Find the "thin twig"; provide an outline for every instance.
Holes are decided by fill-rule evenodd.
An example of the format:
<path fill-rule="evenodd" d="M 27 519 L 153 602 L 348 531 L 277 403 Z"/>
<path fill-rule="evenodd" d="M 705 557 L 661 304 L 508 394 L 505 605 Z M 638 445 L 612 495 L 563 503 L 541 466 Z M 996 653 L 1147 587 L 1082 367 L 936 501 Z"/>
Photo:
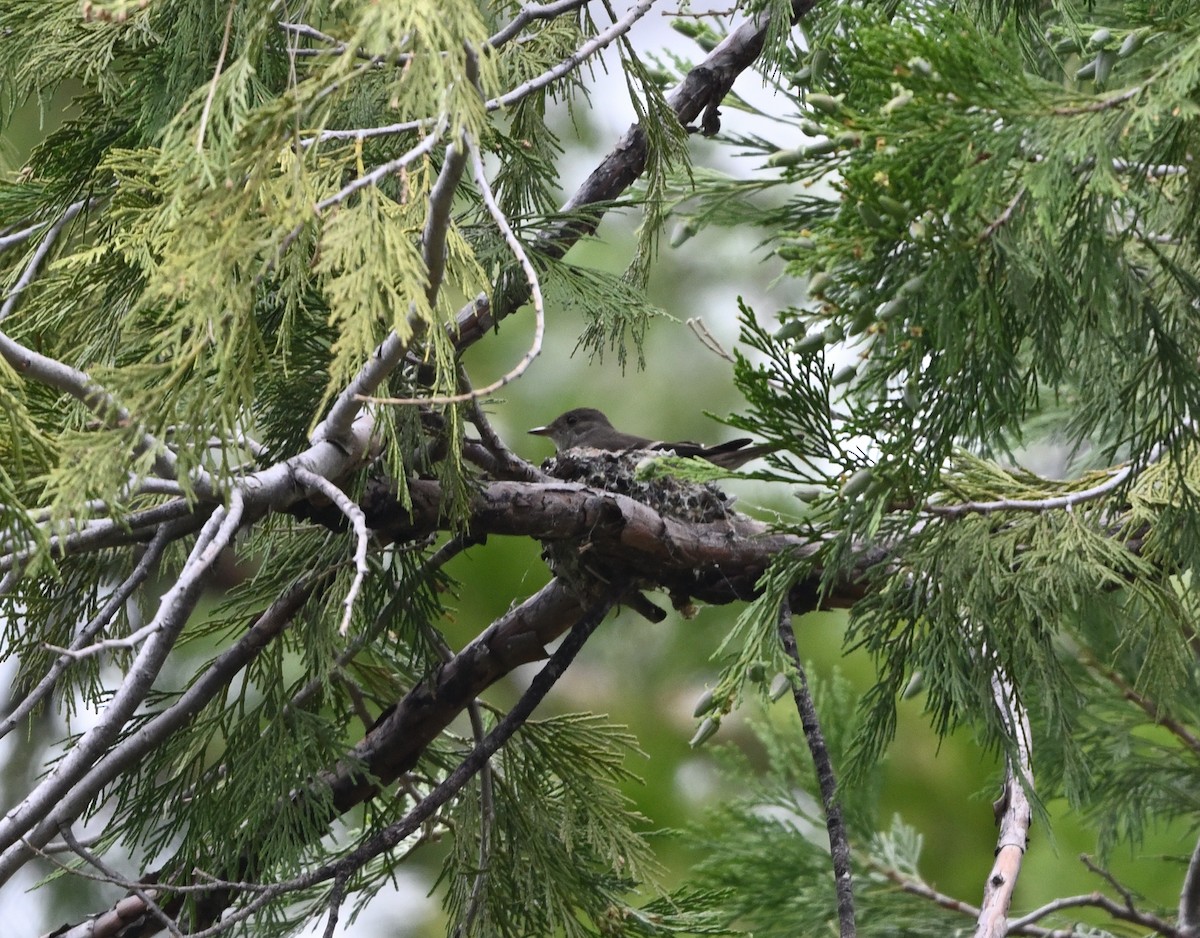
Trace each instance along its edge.
<path fill-rule="evenodd" d="M 118 874 L 74 837 L 69 825 L 63 825 L 60 832 L 71 851 L 99 871 L 108 882 L 117 882 L 121 879 Z M 183 938 L 183 934 L 173 920 L 165 913 L 141 884 L 133 884 L 130 888 L 131 892 L 144 903 L 149 912 L 161 923 L 168 933 L 176 938 Z"/>
<path fill-rule="evenodd" d="M 83 199 L 71 204 L 52 225 L 26 265 L 21 275 L 0 306 L 0 322 L 4 321 L 13 311 L 21 294 L 31 283 L 64 228 L 89 204 L 89 200 Z M 34 232 L 35 228 L 25 230 Z"/>
<path fill-rule="evenodd" d="M 541 351 L 545 332 L 545 307 L 540 282 L 536 269 L 498 204 L 487 178 L 479 148 L 472 145 L 469 137 L 463 142 L 470 154 L 474 178 L 488 211 L 510 250 L 520 265 L 530 288 L 535 317 L 535 329 L 531 345 L 516 366 L 491 384 L 462 394 L 416 398 L 386 398 L 365 396 L 360 399 L 379 404 L 409 405 L 414 404 L 446 404 L 477 400 L 490 394 L 522 376 Z"/>
<path fill-rule="evenodd" d="M 59 557 L 145 540 L 163 523 L 187 518 L 198 527 L 201 523 L 195 516 L 203 517 L 204 507 L 196 508 L 183 499 L 178 499 L 121 517 L 100 519 L 86 523 L 82 528 L 63 535 L 52 535 L 44 546 L 52 556 Z M 0 571 L 17 571 L 41 548 L 35 543 L 25 543 L 19 547 L 11 542 L 0 547 L 7 552 L 0 554 Z"/>
<path fill-rule="evenodd" d="M 55 359 L 35 351 L 0 331 L 0 354 L 17 373 L 75 397 L 102 420 L 106 426 L 116 428 L 126 426 L 133 422 L 133 417 L 110 392 L 105 389 L 84 372 Z M 154 454 L 155 472 L 166 478 L 177 478 L 175 457 L 168 448 L 148 433 L 142 433 L 134 451 L 135 456 L 147 451 Z M 189 481 L 196 493 L 203 496 L 211 495 L 215 490 L 215 484 L 206 472 L 197 468 Z"/>
<path fill-rule="evenodd" d="M 591 57 L 626 34 L 649 10 L 657 0 L 640 0 L 624 17 L 605 30 L 597 34 L 554 66 L 502 95 L 488 100 L 483 104 L 485 111 L 492 112 L 511 106 L 530 94 L 545 87 L 578 68 Z M 304 146 L 331 140 L 363 139 L 380 136 L 399 134 L 420 130 L 432 123 L 445 119 L 443 114 L 436 118 L 423 118 L 375 127 L 340 130 L 327 130 L 301 141 Z"/>
<path fill-rule="evenodd" d="M 1100 112 L 1117 107 L 1141 94 L 1148 83 L 1137 85 L 1115 96 L 1084 105 L 1055 107 L 1049 110 L 1050 114 L 1056 116 L 1077 116 L 1085 114 Z"/>
<path fill-rule="evenodd" d="M 5 234 L 0 235 L 0 254 L 8 249 L 29 239 L 48 224 L 48 222 L 42 221 L 33 224 L 25 228 Z"/>
<path fill-rule="evenodd" d="M 278 25 L 280 29 L 290 33 L 323 42 L 333 46 L 332 52 L 341 53 L 345 51 L 346 46 L 341 41 L 306 24 L 300 23 L 290 23 L 280 21 Z"/>
<path fill-rule="evenodd" d="M 712 334 L 702 317 L 692 317 L 686 320 L 686 324 L 703 346 L 729 363 L 736 363 L 735 359 Z"/>
<path fill-rule="evenodd" d="M 892 867 L 883 865 L 867 856 L 864 862 L 907 893 L 925 899 L 946 910 L 960 913 L 972 918 L 977 918 L 979 909 L 970 903 L 960 900 L 953 896 L 938 891 L 923 881 L 909 876 Z"/>
<path fill-rule="evenodd" d="M 781 644 L 795 671 L 791 681 L 793 696 L 813 762 L 822 800 L 831 852 L 841 938 L 856 938 L 856 930 L 850 846 L 837 793 L 837 783 L 832 763 L 800 658 L 792 623 L 792 615 L 789 601 L 785 596 L 779 611 L 777 629 Z"/>
<path fill-rule="evenodd" d="M 1076 505 L 1099 498 L 1120 487 L 1129 477 L 1133 469 L 1132 464 L 1111 471 L 1108 480 L 1089 488 L 1042 499 L 1002 499 L 984 502 L 967 502 L 950 505 L 926 503 L 925 510 L 931 514 L 953 518 L 969 514 L 988 514 L 1001 511 L 1023 511 L 1042 512 L 1059 509 L 1068 509 Z"/>
<path fill-rule="evenodd" d="M 1152 929 L 1157 933 L 1172 938 L 1193 938 L 1162 918 L 1136 909 L 1134 894 L 1109 872 L 1095 864 L 1088 855 L 1082 854 L 1079 859 L 1087 869 L 1102 878 L 1112 886 L 1122 898 L 1124 904 L 1118 903 L 1109 897 L 1099 893 L 1094 894 L 1093 906 L 1105 911 L 1115 919 L 1132 923 Z"/>
<path fill-rule="evenodd" d="M 334 938 L 341 905 L 345 900 L 348 884 L 348 874 L 335 877 L 327 903 L 329 910 L 329 918 L 322 938 Z"/>
<path fill-rule="evenodd" d="M 977 242 L 982 242 L 987 240 L 1000 228 L 1008 222 L 1020 201 L 1027 192 L 1025 186 L 1021 186 L 997 218 L 992 221 L 980 234 L 977 238 Z"/>
<path fill-rule="evenodd" d="M 346 517 L 353 527 L 356 537 L 355 562 L 355 574 L 343 603 L 344 612 L 339 628 L 339 634 L 345 636 L 348 632 L 354 605 L 369 570 L 367 559 L 369 536 L 364 512 L 340 489 L 329 480 L 303 467 L 296 469 L 296 479 L 310 489 L 318 491 L 330 500 Z"/>
<path fill-rule="evenodd" d="M 538 232 L 535 243 L 537 256 L 561 259 L 574 244 L 595 231 L 604 214 L 603 206 L 610 204 L 644 172 L 649 156 L 649 136 L 639 123 L 631 126 L 567 201 L 555 222 Z M 735 29 L 700 63 L 688 72 L 682 83 L 667 96 L 667 103 L 683 127 L 702 114 L 713 115 L 735 80 L 760 55 L 773 18 L 765 10 Z M 518 289 L 508 289 L 493 297 L 493 305 L 481 310 L 473 302 L 463 307 L 447 330 L 460 352 L 489 333 L 494 325 L 510 315 L 526 301 L 527 294 Z M 815 5 L 815 0 L 791 0 L 791 17 L 801 17 Z"/>
<path fill-rule="evenodd" d="M 47 642 L 42 643 L 45 649 L 73 661 L 80 661 L 108 651 L 117 650 L 128 650 L 136 647 L 152 636 L 158 628 L 151 623 L 125 636 L 101 640 L 87 646 L 76 649 L 57 645 Z"/>
<path fill-rule="evenodd" d="M 526 4 L 506 26 L 489 38 L 487 45 L 494 49 L 505 44 L 531 21 L 555 18 L 565 13 L 585 6 L 588 0 L 558 0 L 554 2 L 539 4 Z"/>
<path fill-rule="evenodd" d="M 495 459 L 498 465 L 498 472 L 501 477 L 530 481 L 543 481 L 548 477 L 537 467 L 521 458 L 508 447 L 492 427 L 479 398 L 474 396 L 469 403 L 468 418 L 478 431 L 482 445 Z M 470 382 L 465 370 L 460 364 L 459 369 L 459 383 L 461 387 L 470 388 Z"/>
<path fill-rule="evenodd" d="M 622 18 L 586 42 L 556 65 L 496 98 L 488 101 L 485 106 L 488 111 L 509 107 L 530 94 L 545 87 L 579 67 L 592 56 L 627 34 L 636 22 L 647 14 L 657 0 L 639 0 Z"/>
<path fill-rule="evenodd" d="M 893 868 L 882 865 L 868 857 L 864 862 L 908 894 L 930 901 L 939 907 L 975 919 L 979 916 L 979 908 L 947 894 L 942 893 L 920 880 L 911 877 Z M 1093 930 L 1082 931 L 1071 928 L 1065 929 L 1045 929 L 1023 919 L 1008 922 L 1008 934 L 1033 936 L 1037 938 L 1091 938 L 1094 934 Z M 1098 893 L 1084 898 L 1090 901 L 1075 903 L 1065 900 L 1068 904 L 1093 905 Z M 1050 914 L 1055 909 L 1047 909 L 1043 914 Z"/>
<path fill-rule="evenodd" d="M 1139 691 L 1113 669 L 1102 665 L 1093 655 L 1085 654 L 1083 658 L 1085 664 L 1112 684 L 1124 698 L 1132 703 L 1145 713 L 1152 721 L 1170 732 L 1196 757 L 1200 757 L 1200 739 L 1185 725 L 1170 715 L 1163 713 L 1156 701 Z"/>
<path fill-rule="evenodd" d="M 432 151 L 445 132 L 446 123 L 444 119 L 438 122 L 434 129 L 416 145 L 401 155 L 376 167 L 368 173 L 361 175 L 332 195 L 315 204 L 315 211 L 319 214 L 334 205 L 342 202 L 356 191 L 376 183 L 383 178 L 400 170 L 418 158 Z"/>
<path fill-rule="evenodd" d="M 105 628 L 129 597 L 153 572 L 166 547 L 176 534 L 175 525 L 163 524 L 156 533 L 132 572 L 111 594 L 99 611 L 80 629 L 69 647 L 68 652 L 73 652 L 85 646 L 101 629 Z M 6 735 L 24 719 L 55 687 L 59 678 L 73 660 L 65 653 L 54 661 L 40 681 L 10 712 L 0 724 L 0 738 Z"/>
<path fill-rule="evenodd" d="M 218 57 L 202 110 L 199 123 L 195 148 L 198 153 L 203 151 L 204 138 L 219 79 L 222 71 L 231 35 L 233 15 L 236 7 L 236 0 L 230 0 L 225 21 L 222 39 Z"/>

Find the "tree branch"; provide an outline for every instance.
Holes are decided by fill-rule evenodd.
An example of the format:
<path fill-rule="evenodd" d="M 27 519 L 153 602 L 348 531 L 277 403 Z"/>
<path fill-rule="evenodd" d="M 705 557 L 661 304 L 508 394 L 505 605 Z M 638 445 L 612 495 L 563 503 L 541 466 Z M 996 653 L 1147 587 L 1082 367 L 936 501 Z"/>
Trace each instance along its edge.
<path fill-rule="evenodd" d="M 1009 933 L 1007 916 L 1028 841 L 1028 832 L 1032 819 L 1032 809 L 1026 794 L 1026 785 L 1032 787 L 1031 732 L 1027 712 L 1018 699 L 1011 681 L 996 662 L 992 662 L 991 683 L 994 701 L 1014 740 L 1016 764 L 1011 754 L 1007 756 L 1003 794 L 995 806 L 1000 829 L 993 867 L 986 881 L 983 900 L 977 920 L 975 938 L 1002 938 Z"/>
<path fill-rule="evenodd" d="M 813 762 L 826 819 L 837 899 L 840 938 L 856 938 L 856 931 L 850 846 L 837 793 L 836 778 L 800 657 L 792 624 L 792 614 L 789 600 L 785 597 L 779 612 L 778 633 L 785 653 L 795 667 L 795 675 L 791 678 L 793 696 Z"/>
<path fill-rule="evenodd" d="M 74 745 L 43 781 L 0 821 L 0 883 L 6 882 L 30 856 L 31 848 L 47 844 L 61 826 L 77 816 L 64 807 L 69 804 L 76 807 L 76 813 L 85 807 L 83 779 L 118 736 L 147 694 L 200 596 L 206 576 L 220 551 L 228 544 L 241 523 L 243 502 L 235 491 L 229 509 L 217 509 L 202 530 L 177 580 L 161 599 L 159 610 L 151 624 L 157 628 L 135 659 L 127 675 L 95 723 Z"/>
<path fill-rule="evenodd" d="M 243 920 L 281 895 L 351 874 L 379 855 L 401 844 L 463 788 L 466 784 L 526 721 L 577 655 L 587 640 L 612 609 L 624 589 L 617 587 L 595 601 L 575 624 L 568 635 L 534 678 L 518 702 L 483 740 L 475 746 L 459 765 L 399 821 L 374 834 L 358 847 L 338 860 L 286 882 L 279 883 L 267 888 L 245 907 L 223 918 L 219 925 L 194 932 L 194 938 L 214 938 L 235 922 Z"/>
<path fill-rule="evenodd" d="M 105 628 L 131 595 L 153 572 L 167 545 L 174 539 L 176 525 L 164 524 L 157 532 L 133 570 L 110 595 L 107 601 L 87 623 L 79 629 L 67 652 L 75 652 L 87 645 L 98 632 Z M 0 738 L 4 737 L 24 719 L 56 686 L 58 679 L 74 660 L 69 653 L 61 655 L 56 659 L 36 686 L 19 701 L 0 724 Z"/>
<path fill-rule="evenodd" d="M 657 0 L 640 0 L 623 18 L 585 42 L 577 49 L 554 66 L 526 81 L 502 95 L 486 100 L 483 105 L 485 111 L 492 112 L 511 106 L 535 91 L 547 86 L 578 68 L 591 57 L 627 33 L 637 21 L 645 15 Z M 422 118 L 382 126 L 325 131 L 303 140 L 301 144 L 306 146 L 331 140 L 359 140 L 373 137 L 394 135 L 416 131 L 444 118 L 443 114 L 435 118 Z M 566 7 L 583 5 L 572 0 Z"/>
<path fill-rule="evenodd" d="M 641 125 L 633 125 L 562 208 L 564 218 L 539 234 L 533 246 L 534 255 L 556 259 L 563 257 L 574 244 L 595 231 L 605 211 L 597 206 L 612 202 L 642 174 L 648 161 L 649 141 Z M 740 73 L 750 67 L 761 53 L 770 24 L 769 15 L 759 14 L 726 37 L 701 64 L 693 68 L 666 100 L 684 127 L 708 108 L 714 112 Z M 488 334 L 495 325 L 528 301 L 529 293 L 518 279 L 502 277 L 491 306 L 483 311 L 470 304 L 461 310 L 450 332 L 459 350 L 464 349 Z M 798 18 L 816 6 L 816 0 L 794 0 L 792 7 L 793 18 Z"/>
<path fill-rule="evenodd" d="M 490 395 L 522 375 L 541 352 L 545 329 L 545 307 L 539 277 L 523 246 L 499 206 L 487 178 L 479 148 L 467 136 L 463 141 L 470 154 L 473 178 L 489 213 L 525 276 L 530 292 L 535 314 L 535 328 L 531 346 L 515 367 L 495 381 L 479 389 L 472 389 L 460 394 L 409 398 L 365 398 L 373 403 L 392 404 L 449 404 L 475 400 Z"/>

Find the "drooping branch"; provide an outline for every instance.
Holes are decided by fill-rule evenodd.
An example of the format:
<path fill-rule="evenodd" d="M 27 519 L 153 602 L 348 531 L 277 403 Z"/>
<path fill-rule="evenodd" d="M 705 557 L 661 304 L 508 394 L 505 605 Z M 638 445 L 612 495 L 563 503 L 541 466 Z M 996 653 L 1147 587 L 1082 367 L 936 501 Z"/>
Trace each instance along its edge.
<path fill-rule="evenodd" d="M 194 932 L 195 938 L 214 938 L 230 924 L 248 917 L 280 896 L 333 879 L 339 880 L 352 874 L 377 856 L 399 845 L 460 791 L 465 785 L 528 719 L 613 607 L 623 589 L 617 587 L 598 597 L 582 614 L 565 639 L 534 678 L 521 698 L 497 725 L 461 762 L 399 821 L 377 832 L 337 861 L 307 872 L 290 881 L 277 883 L 261 891 L 252 902 L 223 920 L 219 926 Z"/>

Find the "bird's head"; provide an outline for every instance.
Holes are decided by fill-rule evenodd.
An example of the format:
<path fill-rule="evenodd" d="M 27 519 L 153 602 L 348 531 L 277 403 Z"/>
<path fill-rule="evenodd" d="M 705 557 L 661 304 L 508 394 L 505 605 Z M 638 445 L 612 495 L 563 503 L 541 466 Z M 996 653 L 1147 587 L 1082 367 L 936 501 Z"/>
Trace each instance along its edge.
<path fill-rule="evenodd" d="M 603 413 L 593 408 L 577 408 L 561 415 L 547 425 L 529 430 L 530 434 L 548 437 L 554 442 L 557 451 L 561 452 L 576 447 L 589 445 L 588 440 L 595 437 L 596 431 L 612 431 L 612 425 Z"/>

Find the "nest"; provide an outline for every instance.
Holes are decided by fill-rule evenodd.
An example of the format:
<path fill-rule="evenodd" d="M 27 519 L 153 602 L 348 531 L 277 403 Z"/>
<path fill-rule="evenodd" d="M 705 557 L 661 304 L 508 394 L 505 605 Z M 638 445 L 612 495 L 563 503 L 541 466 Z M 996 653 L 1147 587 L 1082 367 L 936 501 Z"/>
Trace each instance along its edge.
<path fill-rule="evenodd" d="M 735 498 L 723 492 L 715 483 L 694 483 L 663 475 L 649 479 L 637 479 L 638 468 L 646 459 L 664 456 L 663 451 L 649 450 L 615 452 L 582 448 L 575 448 L 545 461 L 542 468 L 554 478 L 577 483 L 627 496 L 652 508 L 663 516 L 694 523 L 714 522 L 730 519 Z"/>

